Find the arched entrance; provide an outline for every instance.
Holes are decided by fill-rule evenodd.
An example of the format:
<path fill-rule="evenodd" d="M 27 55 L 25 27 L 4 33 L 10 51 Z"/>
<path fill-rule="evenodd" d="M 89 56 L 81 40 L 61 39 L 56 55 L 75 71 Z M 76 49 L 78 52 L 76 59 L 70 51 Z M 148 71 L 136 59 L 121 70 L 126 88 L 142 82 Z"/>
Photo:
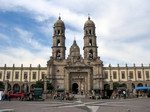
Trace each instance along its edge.
<path fill-rule="evenodd" d="M 19 92 L 20 90 L 20 88 L 19 84 L 14 84 L 13 88 L 13 92 Z"/>
<path fill-rule="evenodd" d="M 108 84 L 104 84 L 104 90 L 110 90 L 110 85 Z"/>
<path fill-rule="evenodd" d="M 29 86 L 24 84 L 21 86 L 21 92 L 29 92 Z"/>
<path fill-rule="evenodd" d="M 77 94 L 78 92 L 78 84 L 77 83 L 73 83 L 72 86 L 72 92 L 73 94 Z"/>
<path fill-rule="evenodd" d="M 138 87 L 142 87 L 144 85 L 142 83 L 138 83 L 137 86 Z"/>

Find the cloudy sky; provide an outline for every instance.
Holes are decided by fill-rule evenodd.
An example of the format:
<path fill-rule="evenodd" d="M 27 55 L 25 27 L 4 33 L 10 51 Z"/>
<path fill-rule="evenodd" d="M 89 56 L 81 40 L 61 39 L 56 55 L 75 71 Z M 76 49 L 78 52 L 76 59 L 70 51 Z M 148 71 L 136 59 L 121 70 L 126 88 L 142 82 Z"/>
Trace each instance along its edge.
<path fill-rule="evenodd" d="M 36 67 L 39 63 L 42 66 L 46 66 L 47 61 L 51 55 L 51 51 L 53 30 L 53 25 L 58 18 L 59 13 L 66 26 L 66 48 L 67 46 L 66 56 L 68 56 L 70 46 L 71 46 L 75 37 L 78 45 L 80 46 L 81 53 L 83 57 L 83 28 L 84 24 L 88 17 L 89 12 L 91 19 L 95 22 L 96 26 L 96 30 L 98 50 L 98 54 L 104 62 L 104 66 L 108 66 L 109 63 L 115 66 L 119 64 L 124 67 L 126 63 L 132 66 L 134 63 L 140 66 L 142 62 L 145 66 L 148 66 L 150 62 L 150 0 L 0 0 L 0 66 L 4 66 L 5 63 L 8 66 L 12 66 L 14 63 L 16 67 L 24 63 L 24 66 L 28 66 L 31 64 Z"/>

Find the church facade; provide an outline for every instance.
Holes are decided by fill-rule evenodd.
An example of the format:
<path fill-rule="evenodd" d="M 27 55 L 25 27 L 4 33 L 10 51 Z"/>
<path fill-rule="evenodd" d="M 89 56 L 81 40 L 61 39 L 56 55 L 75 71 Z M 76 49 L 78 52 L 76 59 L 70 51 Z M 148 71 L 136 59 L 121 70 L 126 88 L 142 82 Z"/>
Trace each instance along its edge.
<path fill-rule="evenodd" d="M 80 53 L 80 49 L 75 39 L 70 47 L 69 54 L 66 58 L 66 48 L 65 39 L 66 41 L 65 32 L 65 23 L 61 20 L 60 16 L 54 24 L 52 41 L 53 39 L 52 50 L 52 55 L 47 62 L 47 67 L 41 67 L 40 65 L 37 67 L 32 67 L 32 65 L 29 67 L 23 67 L 23 65 L 20 67 L 15 67 L 15 65 L 12 67 L 8 67 L 5 65 L 4 67 L 0 67 L 0 81 L 3 82 L 8 83 L 8 88 L 15 91 L 20 91 L 24 89 L 24 85 L 26 84 L 30 91 L 34 86 L 35 82 L 39 80 L 44 80 L 45 84 L 44 85 L 44 91 L 47 92 L 47 80 L 54 86 L 55 90 L 60 91 L 64 91 L 77 94 L 83 93 L 87 93 L 92 90 L 113 90 L 115 84 L 119 84 L 120 87 L 125 87 L 131 91 L 137 86 L 150 86 L 150 65 L 144 67 L 142 63 L 141 66 L 136 66 L 135 64 L 132 66 L 125 65 L 124 67 L 119 66 L 119 64 L 115 67 L 110 65 L 107 67 L 104 66 L 102 61 L 98 55 L 98 49 L 95 23 L 88 16 L 88 20 L 84 23 L 83 52 L 83 57 Z"/>

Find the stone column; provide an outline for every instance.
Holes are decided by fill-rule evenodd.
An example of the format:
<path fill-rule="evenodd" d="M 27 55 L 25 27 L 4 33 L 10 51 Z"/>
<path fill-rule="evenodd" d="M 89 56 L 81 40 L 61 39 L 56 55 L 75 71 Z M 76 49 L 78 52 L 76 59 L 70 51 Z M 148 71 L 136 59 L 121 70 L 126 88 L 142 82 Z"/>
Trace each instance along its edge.
<path fill-rule="evenodd" d="M 9 80 L 6 80 L 5 83 L 4 93 L 7 93 L 8 91 L 8 86 Z"/>
<path fill-rule="evenodd" d="M 65 91 L 68 92 L 69 92 L 69 76 L 70 72 L 67 72 L 65 76 Z"/>
<path fill-rule="evenodd" d="M 132 79 L 131 81 L 130 76 L 128 76 L 128 82 L 127 87 L 128 85 L 127 89 L 128 87 L 129 92 L 132 92 Z"/>
<path fill-rule="evenodd" d="M 8 91 L 8 83 L 9 85 L 8 75 L 6 75 L 5 86 L 4 90 L 5 88 L 4 92 L 7 93 Z"/>
<path fill-rule="evenodd" d="M 91 75 L 89 71 L 88 74 L 88 93 L 91 89 L 91 79 L 90 75 Z"/>
<path fill-rule="evenodd" d="M 24 84 L 24 93 L 27 94 L 28 92 L 28 83 L 27 79 L 25 79 Z"/>
<path fill-rule="evenodd" d="M 113 90 L 113 85 L 112 74 L 110 77 L 110 90 Z"/>

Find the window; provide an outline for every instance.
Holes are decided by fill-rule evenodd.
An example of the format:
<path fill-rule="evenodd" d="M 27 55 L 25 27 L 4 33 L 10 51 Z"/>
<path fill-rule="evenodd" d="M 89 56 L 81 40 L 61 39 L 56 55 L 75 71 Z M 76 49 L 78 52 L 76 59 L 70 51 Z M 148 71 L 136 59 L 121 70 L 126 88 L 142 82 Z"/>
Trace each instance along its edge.
<path fill-rule="evenodd" d="M 60 34 L 60 30 L 58 30 L 57 32 L 58 36 Z"/>
<path fill-rule="evenodd" d="M 105 70 L 104 75 L 105 79 L 108 79 L 108 72 L 106 71 Z"/>
<path fill-rule="evenodd" d="M 58 38 L 57 42 L 57 46 L 60 46 L 60 40 Z"/>
<path fill-rule="evenodd" d="M 88 34 L 88 31 L 86 29 L 86 34 Z"/>
<path fill-rule="evenodd" d="M 11 72 L 9 71 L 7 71 L 7 74 L 6 79 L 10 79 L 10 76 Z"/>
<path fill-rule="evenodd" d="M 142 78 L 141 75 L 141 71 L 138 71 L 138 78 Z"/>
<path fill-rule="evenodd" d="M 2 71 L 0 71 L 0 79 L 2 79 Z"/>
<path fill-rule="evenodd" d="M 89 52 L 89 59 L 93 59 L 93 51 L 91 49 Z"/>
<path fill-rule="evenodd" d="M 43 71 L 42 74 L 41 79 L 44 79 L 45 75 L 45 73 Z"/>
<path fill-rule="evenodd" d="M 89 46 L 92 46 L 92 40 L 90 38 L 89 42 Z"/>
<path fill-rule="evenodd" d="M 133 79 L 133 71 L 130 71 L 129 74 L 130 79 Z"/>
<path fill-rule="evenodd" d="M 129 74 L 129 78 L 132 79 L 133 79 L 133 71 L 130 71 Z"/>
<path fill-rule="evenodd" d="M 36 72 L 33 72 L 32 79 L 36 79 Z"/>
<path fill-rule="evenodd" d="M 24 72 L 24 79 L 28 79 L 28 73 L 26 72 Z"/>
<path fill-rule="evenodd" d="M 113 71 L 113 79 L 117 79 L 117 75 L 116 71 Z"/>
<path fill-rule="evenodd" d="M 61 59 L 61 54 L 59 50 L 56 52 L 56 59 Z"/>
<path fill-rule="evenodd" d="M 91 30 L 89 30 L 89 34 L 91 35 Z"/>
<path fill-rule="evenodd" d="M 146 71 L 146 79 L 149 80 L 149 71 Z"/>
<path fill-rule="evenodd" d="M 121 71 L 121 75 L 122 79 L 125 79 L 125 71 Z"/>
<path fill-rule="evenodd" d="M 15 72 L 15 79 L 19 79 L 19 72 L 17 72 L 19 71 Z"/>

